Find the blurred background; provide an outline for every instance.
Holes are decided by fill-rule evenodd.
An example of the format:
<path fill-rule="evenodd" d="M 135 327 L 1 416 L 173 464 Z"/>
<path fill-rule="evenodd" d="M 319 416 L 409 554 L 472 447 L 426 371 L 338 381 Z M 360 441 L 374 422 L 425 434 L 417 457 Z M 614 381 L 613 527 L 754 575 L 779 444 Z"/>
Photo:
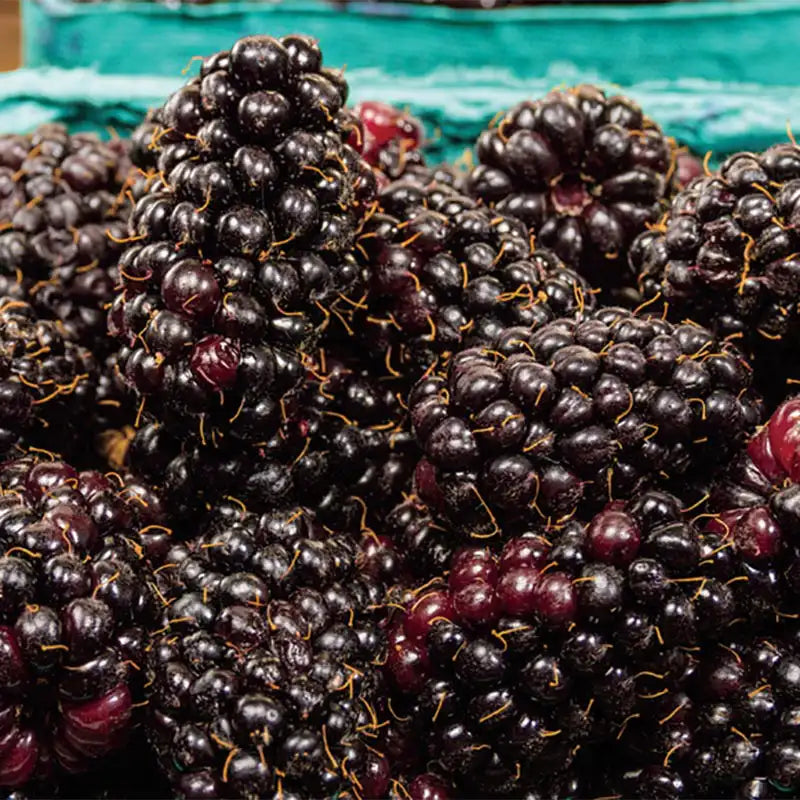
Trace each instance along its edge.
<path fill-rule="evenodd" d="M 259 32 L 282 35 L 299 31 L 320 39 L 328 67 L 345 67 L 354 101 L 377 98 L 411 110 L 425 122 L 433 156 L 454 158 L 465 151 L 495 111 L 558 86 L 586 82 L 622 87 L 674 136 L 697 152 L 760 149 L 786 136 L 787 120 L 800 121 L 800 93 L 795 80 L 797 61 L 795 49 L 777 43 L 800 40 L 800 0 L 620 0 L 616 2 L 519 0 L 135 0 L 0 0 L 0 71 L 0 98 L 0 130 L 25 131 L 45 121 L 62 121 L 74 128 L 126 134 L 152 105 L 156 105 L 198 67 L 196 57 L 226 48 L 241 35 Z"/>

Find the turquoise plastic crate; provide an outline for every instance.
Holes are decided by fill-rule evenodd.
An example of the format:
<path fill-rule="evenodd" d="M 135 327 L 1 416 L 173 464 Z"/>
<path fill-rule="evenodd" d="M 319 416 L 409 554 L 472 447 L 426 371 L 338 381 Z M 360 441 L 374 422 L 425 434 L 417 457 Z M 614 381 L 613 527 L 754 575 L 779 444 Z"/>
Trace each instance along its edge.
<path fill-rule="evenodd" d="M 144 0 L 76 4 L 69 0 L 23 0 L 23 56 L 27 66 L 94 67 L 101 73 L 177 75 L 190 58 L 229 47 L 238 36 L 263 31 L 278 35 L 300 31 L 319 38 L 326 54 L 326 64 L 352 68 L 377 67 L 393 75 L 427 75 L 442 65 L 475 69 L 503 64 L 514 78 L 542 78 L 554 64 L 567 63 L 579 72 L 595 72 L 610 81 L 628 85 L 649 80 L 686 78 L 779 85 L 793 80 L 797 63 L 793 42 L 800 40 L 800 0 L 714 0 L 654 5 L 557 5 L 487 11 L 356 1 L 342 7 L 326 0 L 248 0 L 169 8 Z"/>
<path fill-rule="evenodd" d="M 426 76 L 398 76 L 376 69 L 358 69 L 348 72 L 354 101 L 376 98 L 409 109 L 424 120 L 431 141 L 428 148 L 434 158 L 457 158 L 470 148 L 482 128 L 499 111 L 523 99 L 541 95 L 557 84 L 596 80 L 597 74 L 575 72 L 570 69 L 557 70 L 545 79 L 525 80 L 504 71 L 489 68 L 467 71 L 441 68 Z M 684 79 L 673 81 L 651 81 L 635 83 L 623 89 L 672 135 L 697 152 L 713 151 L 717 156 L 742 149 L 759 150 L 776 141 L 785 141 L 789 122 L 800 134 L 800 87 L 724 83 Z M 0 132 L 26 131 L 45 121 L 62 121 L 77 130 L 115 131 L 123 136 L 136 125 L 148 108 L 161 103 L 184 78 L 100 75 L 90 70 L 63 70 L 51 68 L 0 74 Z"/>

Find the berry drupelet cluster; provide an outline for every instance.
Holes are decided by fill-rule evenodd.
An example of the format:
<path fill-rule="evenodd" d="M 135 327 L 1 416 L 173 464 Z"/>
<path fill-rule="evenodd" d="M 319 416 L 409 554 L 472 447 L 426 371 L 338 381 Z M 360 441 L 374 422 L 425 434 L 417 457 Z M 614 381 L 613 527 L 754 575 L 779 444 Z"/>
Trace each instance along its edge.
<path fill-rule="evenodd" d="M 438 180 L 423 185 L 404 179 L 388 185 L 379 196 L 380 210 L 370 216 L 357 243 L 369 265 L 370 283 L 364 322 L 367 336 L 378 353 L 385 354 L 388 371 L 415 379 L 437 364 L 444 356 L 466 346 L 491 343 L 505 326 L 523 325 L 532 330 L 560 316 L 568 316 L 594 304 L 587 284 L 548 250 L 534 250 L 523 222 L 492 211 Z"/>
<path fill-rule="evenodd" d="M 351 529 L 357 525 L 381 524 L 386 514 L 408 489 L 419 454 L 405 411 L 403 384 L 396 378 L 375 375 L 364 364 L 364 358 L 353 351 L 362 341 L 349 347 L 334 342 L 329 350 L 319 350 L 312 376 L 307 381 L 289 429 L 292 433 L 284 436 L 279 459 L 285 463 L 291 463 L 294 486 L 301 489 L 322 522 L 333 527 Z"/>
<path fill-rule="evenodd" d="M 81 345 L 74 342 L 66 335 L 63 323 L 39 318 L 31 305 L 8 297 L 0 297 L 0 457 L 12 453 L 15 447 L 21 444 L 49 449 L 72 455 L 84 446 L 83 438 L 94 423 L 93 416 L 97 410 L 98 369 L 92 354 Z"/>
<path fill-rule="evenodd" d="M 515 327 L 502 332 L 491 348 L 469 348 L 454 355 L 444 376 L 432 376 L 417 383 L 408 400 L 415 433 L 431 467 L 422 471 L 421 497 L 439 505 L 454 526 L 469 533 L 492 535 L 505 521 L 566 517 L 574 512 L 579 501 L 604 502 L 655 482 L 662 482 L 706 464 L 722 464 L 760 420 L 761 402 L 750 388 L 750 367 L 732 345 L 715 340 L 710 332 L 693 324 L 675 325 L 657 318 L 641 317 L 624 309 L 607 307 L 579 319 L 558 319 L 532 332 Z"/>
<path fill-rule="evenodd" d="M 267 797 L 304 798 L 330 796 L 352 788 L 365 798 L 385 796 L 389 783 L 389 766 L 379 747 L 382 730 L 384 688 L 378 664 L 384 653 L 384 638 L 376 619 L 383 595 L 380 585 L 356 571 L 357 548 L 351 535 L 324 529 L 309 509 L 289 504 L 253 514 L 231 503 L 218 505 L 210 515 L 203 535 L 171 548 L 157 577 L 164 606 L 163 627 L 151 640 L 148 658 L 150 729 L 154 746 L 179 795 L 193 797 Z"/>
<path fill-rule="evenodd" d="M 156 607 L 141 561 L 146 549 L 139 530 L 160 528 L 164 514 L 157 498 L 142 485 L 90 471 L 79 472 L 65 462 L 40 460 L 28 455 L 0 464 L 0 635 L 0 786 L 10 788 L 31 784 L 45 786 L 60 773 L 76 773 L 92 767 L 112 751 L 124 745 L 133 724 L 134 706 L 140 689 L 147 635 Z"/>
<path fill-rule="evenodd" d="M 790 143 L 773 146 L 761 154 L 739 153 L 728 158 L 716 173 L 697 177 L 675 197 L 665 220 L 657 227 L 640 235 L 630 252 L 630 265 L 638 273 L 641 292 L 646 298 L 663 297 L 675 318 L 690 318 L 715 330 L 720 337 L 735 337 L 744 351 L 757 356 L 795 346 L 798 335 L 798 294 L 800 290 L 800 261 L 797 256 L 799 240 L 794 226 L 800 217 L 800 148 Z M 762 358 L 755 358 L 757 371 Z"/>
<path fill-rule="evenodd" d="M 423 185 L 436 181 L 451 186 L 460 186 L 462 175 L 455 166 L 446 163 L 430 166 L 423 151 L 425 134 L 421 121 L 409 113 L 386 104 L 374 101 L 358 103 L 351 111 L 351 126 L 348 143 L 361 153 L 363 158 L 375 168 L 378 186 L 382 188 L 401 178 Z"/>
<path fill-rule="evenodd" d="M 298 490 L 323 523 L 340 529 L 380 524 L 386 514 L 408 491 L 419 453 L 408 424 L 401 394 L 393 382 L 380 380 L 338 345 L 330 350 L 319 349 L 302 386 L 282 402 L 283 421 L 277 433 L 246 450 L 233 440 L 223 440 L 214 448 L 205 447 L 200 441 L 185 441 L 157 422 L 148 422 L 135 431 L 127 453 L 131 468 L 159 488 L 166 501 L 185 515 L 194 515 L 225 496 L 245 499 L 256 474 L 263 483 L 261 497 L 283 496 Z M 336 357 L 337 351 L 346 354 L 347 361 Z"/>
<path fill-rule="evenodd" d="M 303 350 L 314 347 L 321 330 L 334 324 L 362 296 L 361 273 L 351 253 L 362 212 L 376 190 L 373 171 L 343 139 L 340 111 L 347 97 L 347 85 L 338 73 L 322 67 L 318 45 L 303 36 L 241 38 L 231 49 L 204 60 L 199 76 L 177 91 L 149 122 L 158 177 L 132 212 L 130 246 L 119 261 L 123 289 L 110 313 L 110 330 L 122 339 L 121 369 L 155 419 L 177 429 L 185 428 L 209 442 L 228 434 L 247 443 L 266 440 L 281 422 L 280 398 L 303 378 Z"/>
<path fill-rule="evenodd" d="M 554 91 L 539 101 L 520 103 L 499 118 L 498 122 L 483 132 L 476 143 L 479 162 L 466 181 L 470 192 L 503 214 L 519 217 L 536 236 L 539 244 L 554 250 L 566 263 L 584 275 L 593 286 L 610 291 L 635 287 L 636 275 L 629 272 L 626 261 L 627 250 L 634 237 L 661 216 L 672 185 L 674 154 L 672 144 L 634 102 L 622 96 L 609 96 L 594 86 L 579 86 L 566 91 Z"/>
<path fill-rule="evenodd" d="M 445 577 L 416 589 L 389 631 L 387 674 L 400 693 L 392 708 L 403 734 L 398 759 L 409 775 L 426 766 L 455 784 L 458 797 L 578 796 L 675 797 L 769 796 L 769 784 L 784 793 L 800 790 L 800 747 L 797 743 L 800 667 L 792 569 L 795 558 L 791 539 L 798 521 L 776 533 L 752 516 L 731 527 L 730 516 L 684 510 L 675 496 L 653 489 L 607 506 L 584 525 L 577 522 L 508 538 L 501 551 L 472 546 L 454 552 Z"/>
<path fill-rule="evenodd" d="M 123 142 L 103 142 L 89 134 L 69 135 L 64 125 L 46 123 L 27 136 L 7 135 L 0 137 L 0 294 L 31 302 L 43 317 L 63 321 L 70 336 L 98 350 L 106 339 L 106 305 L 114 296 L 117 260 L 123 248 L 136 180 Z"/>
<path fill-rule="evenodd" d="M 704 559 L 701 563 L 729 587 L 736 603 L 735 617 L 729 626 L 732 635 L 720 638 L 718 651 L 699 657 L 693 672 L 694 687 L 681 708 L 684 725 L 675 762 L 651 758 L 635 771 L 625 765 L 626 752 L 611 755 L 617 761 L 616 776 L 609 776 L 609 785 L 626 796 L 701 797 L 733 796 L 747 798 L 794 796 L 800 789 L 800 630 L 797 625 L 799 575 L 797 568 L 797 536 L 800 531 L 797 442 L 800 423 L 800 402 L 795 398 L 783 403 L 722 478 L 714 483 L 710 492 L 710 505 L 718 513 L 702 514 Z"/>

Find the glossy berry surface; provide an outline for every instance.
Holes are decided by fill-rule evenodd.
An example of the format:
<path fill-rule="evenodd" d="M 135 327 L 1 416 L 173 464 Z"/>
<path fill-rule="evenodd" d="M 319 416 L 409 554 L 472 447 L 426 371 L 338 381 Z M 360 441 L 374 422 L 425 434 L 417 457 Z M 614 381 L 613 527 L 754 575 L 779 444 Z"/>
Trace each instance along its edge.
<path fill-rule="evenodd" d="M 596 87 L 583 85 L 564 91 L 555 91 L 534 102 L 526 101 L 512 108 L 481 134 L 477 143 L 478 164 L 467 179 L 468 190 L 501 213 L 520 218 L 535 235 L 539 244 L 554 250 L 563 261 L 589 279 L 593 286 L 610 290 L 635 287 L 636 276 L 629 271 L 626 260 L 627 250 L 635 235 L 660 217 L 671 186 L 674 156 L 672 146 L 655 122 L 646 117 L 634 102 L 623 96 L 606 95 Z"/>
<path fill-rule="evenodd" d="M 148 542 L 138 531 L 147 527 L 163 529 L 163 511 L 156 496 L 136 482 L 121 485 L 97 472 L 79 472 L 64 462 L 23 457 L 0 464 L 0 541 L 3 553 L 0 564 L 0 785 L 9 788 L 46 784 L 57 776 L 92 769 L 103 757 L 124 745 L 134 722 L 134 703 L 141 701 L 141 672 L 147 640 L 146 631 L 154 619 L 154 598 L 144 576 L 143 556 Z"/>
<path fill-rule="evenodd" d="M 795 345 L 798 327 L 796 300 L 798 285 L 797 239 L 793 221 L 797 215 L 800 174 L 800 148 L 790 143 L 774 145 L 762 153 L 738 153 L 725 160 L 717 173 L 704 174 L 694 179 L 674 199 L 666 219 L 660 227 L 641 235 L 631 250 L 631 266 L 637 271 L 643 296 L 663 299 L 676 319 L 688 317 L 712 328 L 722 337 L 735 336 L 743 349 L 754 356 L 757 378 L 785 395 L 785 377 L 794 377 L 788 362 L 779 355 Z"/>
<path fill-rule="evenodd" d="M 585 282 L 548 250 L 534 249 L 523 224 L 509 216 L 499 215 L 437 179 L 422 186 L 408 177 L 389 184 L 379 195 L 380 208 L 367 220 L 358 241 L 359 251 L 369 267 L 370 281 L 365 311 L 357 317 L 367 342 L 385 362 L 390 373 L 400 372 L 411 380 L 445 359 L 448 354 L 470 345 L 491 343 L 504 327 L 519 325 L 533 330 L 560 316 L 570 316 L 593 306 L 594 298 Z"/>
<path fill-rule="evenodd" d="M 52 448 L 72 457 L 87 444 L 82 437 L 89 435 L 100 412 L 98 405 L 99 368 L 90 351 L 70 339 L 62 325 L 54 321 L 41 319 L 33 307 L 24 302 L 7 297 L 0 297 L 0 456 L 9 455 L 21 444 Z M 114 395 L 114 389 L 109 389 L 107 394 Z"/>
<path fill-rule="evenodd" d="M 751 389 L 749 365 L 730 343 L 716 341 L 710 332 L 691 324 L 674 325 L 656 318 L 641 317 L 619 308 L 603 308 L 578 320 L 558 319 L 533 331 L 513 327 L 501 333 L 490 347 L 464 349 L 452 358 L 444 375 L 422 379 L 408 398 L 415 434 L 432 468 L 427 483 L 455 527 L 494 536 L 504 520 L 531 520 L 571 514 L 582 499 L 601 503 L 648 485 L 663 482 L 734 452 L 761 418 L 761 401 Z M 611 539 L 593 539 L 596 555 L 621 563 L 636 554 L 637 531 L 616 531 Z"/>
<path fill-rule="evenodd" d="M 794 619 L 783 614 L 793 603 L 787 568 L 796 557 L 788 548 L 786 528 L 779 531 L 780 545 L 757 555 L 734 534 L 721 533 L 724 514 L 702 513 L 695 521 L 676 496 L 649 490 L 611 505 L 588 520 L 509 537 L 501 551 L 473 545 L 452 550 L 446 579 L 427 580 L 408 593 L 403 610 L 393 614 L 385 672 L 394 691 L 393 712 L 402 723 L 409 745 L 395 756 L 405 774 L 433 764 L 442 777 L 420 777 L 402 784 L 409 792 L 431 797 L 451 784 L 451 796 L 542 796 L 569 771 L 581 780 L 589 798 L 608 788 L 626 797 L 735 797 L 766 771 L 784 792 L 798 790 L 795 733 L 794 693 L 800 682 Z"/>
<path fill-rule="evenodd" d="M 47 123 L 27 135 L 0 135 L 0 294 L 30 302 L 42 317 L 62 322 L 70 336 L 99 351 L 107 341 L 105 308 L 112 298 L 117 281 L 116 263 L 127 236 L 127 219 L 134 198 L 141 193 L 143 180 L 132 170 L 123 141 L 104 142 L 90 134 L 69 134 L 63 125 Z"/>
<path fill-rule="evenodd" d="M 367 797 L 382 797 L 388 792 L 390 768 L 378 747 L 385 713 L 383 684 L 377 666 L 385 651 L 385 641 L 375 616 L 383 595 L 379 583 L 356 573 L 357 548 L 349 534 L 325 529 L 307 507 L 279 506 L 263 512 L 243 512 L 241 505 L 221 504 L 208 516 L 204 534 L 170 549 L 157 581 L 164 600 L 162 630 L 153 640 L 147 663 L 151 740 L 176 793 L 219 797 L 264 796 L 320 797 L 332 795 L 352 785 L 362 787 Z M 343 772 L 336 765 L 346 762 L 349 768 Z"/>
<path fill-rule="evenodd" d="M 135 136 L 134 159 L 159 178 L 136 205 L 131 217 L 131 245 L 120 259 L 121 290 L 110 313 L 111 326 L 123 345 L 119 369 L 144 402 L 145 418 L 163 424 L 180 436 L 191 435 L 214 447 L 226 435 L 246 444 L 268 440 L 282 423 L 280 402 L 304 377 L 305 353 L 313 351 L 323 330 L 346 322 L 363 291 L 360 271 L 351 253 L 360 221 L 376 187 L 373 170 L 345 140 L 350 116 L 342 111 L 348 88 L 341 75 L 322 66 L 322 53 L 312 39 L 293 35 L 277 39 L 267 36 L 244 37 L 229 50 L 205 59 L 199 73 L 148 118 Z"/>

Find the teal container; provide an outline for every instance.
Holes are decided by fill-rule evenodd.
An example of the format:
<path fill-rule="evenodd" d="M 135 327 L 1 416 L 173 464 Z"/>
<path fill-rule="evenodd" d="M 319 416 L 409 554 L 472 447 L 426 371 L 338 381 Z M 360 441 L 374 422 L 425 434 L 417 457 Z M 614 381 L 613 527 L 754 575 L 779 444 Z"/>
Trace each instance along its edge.
<path fill-rule="evenodd" d="M 433 158 L 457 159 L 470 149 L 480 131 L 497 112 L 527 98 L 543 95 L 555 84 L 597 80 L 598 75 L 565 69 L 547 78 L 525 79 L 509 75 L 506 70 L 440 68 L 426 76 L 400 76 L 377 69 L 355 69 L 348 72 L 353 100 L 379 99 L 408 109 L 424 120 L 429 138 L 428 148 Z M 800 133 L 800 86 L 741 84 L 683 79 L 639 82 L 623 87 L 668 133 L 697 152 L 713 151 L 716 156 L 742 149 L 759 150 L 776 141 L 785 141 L 790 123 Z M 45 121 L 60 121 L 75 129 L 128 134 L 150 107 L 160 104 L 185 78 L 179 77 L 100 75 L 92 70 L 24 69 L 0 75 L 0 132 L 25 132 Z"/>
<path fill-rule="evenodd" d="M 104 74 L 178 75 L 191 58 L 228 48 L 238 36 L 262 31 L 277 35 L 300 31 L 320 39 L 328 64 L 356 69 L 374 67 L 394 76 L 418 77 L 434 72 L 442 65 L 473 70 L 503 66 L 511 79 L 541 78 L 564 64 L 579 73 L 594 73 L 611 82 L 627 85 L 647 80 L 693 78 L 724 82 L 752 82 L 770 86 L 793 82 L 798 61 L 793 43 L 800 40 L 800 0 L 721 0 L 643 5 L 629 3 L 538 6 L 485 11 L 352 0 L 346 4 L 325 0 L 246 0 L 169 8 L 146 0 L 78 4 L 69 0 L 22 0 L 24 63 L 28 66 L 91 67 Z"/>

